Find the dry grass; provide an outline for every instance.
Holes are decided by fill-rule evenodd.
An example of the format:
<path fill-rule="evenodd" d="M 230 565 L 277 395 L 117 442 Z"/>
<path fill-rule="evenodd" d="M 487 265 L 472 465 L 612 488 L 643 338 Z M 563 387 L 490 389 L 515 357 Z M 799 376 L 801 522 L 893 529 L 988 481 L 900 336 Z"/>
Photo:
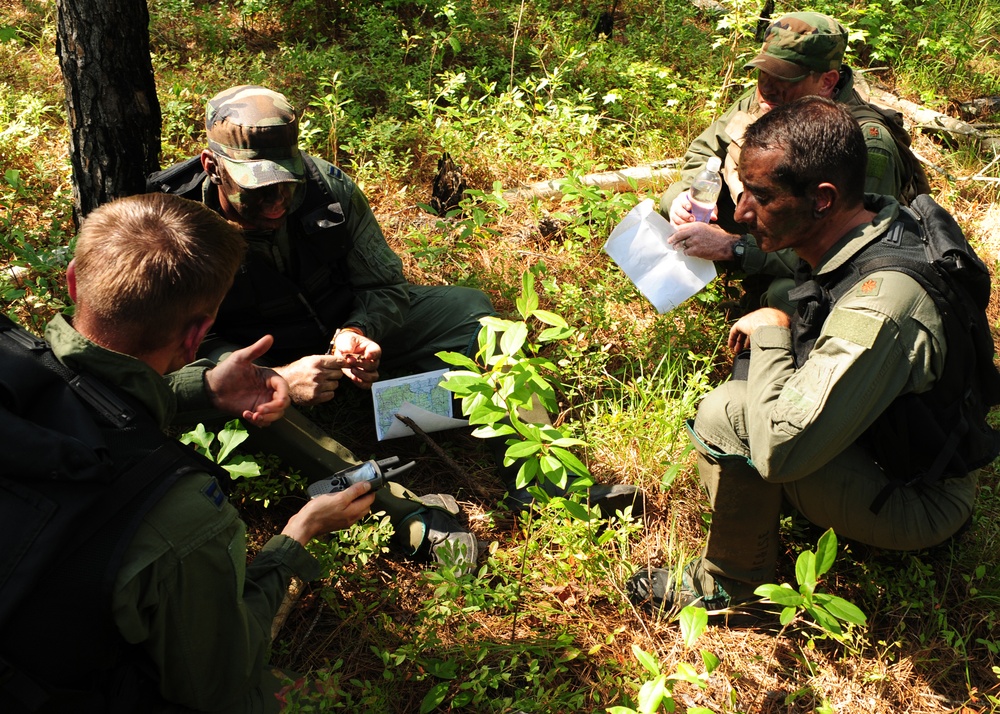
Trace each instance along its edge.
<path fill-rule="evenodd" d="M 850 549 L 832 574 L 827 588 L 867 608 L 872 621 L 866 635 L 845 647 L 795 631 L 774 633 L 711 627 L 696 647 L 716 653 L 723 661 L 704 691 L 685 684 L 675 690 L 680 707 L 704 706 L 716 711 L 783 714 L 815 711 L 826 701 L 836 712 L 877 714 L 987 711 L 981 693 L 997 690 L 997 656 L 971 638 L 964 662 L 935 621 L 944 608 L 955 627 L 985 641 L 1000 641 L 993 618 L 998 600 L 976 600 L 963 580 L 976 566 L 962 560 L 963 554 L 979 554 L 995 570 L 1000 537 L 992 523 L 1000 513 L 990 512 L 954 549 L 920 554 L 937 585 L 907 589 L 921 605 L 904 606 L 891 578 L 893 573 L 912 573 L 895 555 Z M 657 433 L 653 417 L 644 427 L 596 418 L 583 397 L 568 395 L 563 416 L 602 434 L 586 457 L 599 480 L 634 482 L 650 494 L 645 531 L 630 542 L 616 573 L 595 583 L 582 565 L 552 570 L 549 579 L 523 582 L 524 598 L 517 620 L 488 611 L 473 615 L 475 637 L 500 652 L 511 643 L 543 642 L 550 632 L 569 632 L 585 655 L 573 661 L 562 685 L 598 694 L 594 712 L 617 702 L 616 696 L 645 677 L 632 656 L 632 645 L 657 654 L 667 672 L 683 661 L 701 669 L 699 653 L 685 649 L 675 623 L 644 618 L 627 604 L 620 587 L 636 565 L 672 563 L 696 553 L 703 541 L 705 504 L 684 439 Z M 284 626 L 275 649 L 275 664 L 304 672 L 341 658 L 343 679 L 381 683 L 393 694 L 380 711 L 413 712 L 433 682 L 413 667 L 393 671 L 398 680 L 384 684 L 385 663 L 373 651 L 391 652 L 412 641 L 423 603 L 434 596 L 421 564 L 382 554 L 366 565 L 348 565 L 335 580 L 310 586 Z M 492 227 L 499 232 L 493 241 L 451 254 L 433 264 L 415 260 L 406 243 L 416 229 L 441 236 L 437 221 L 416 206 L 428 202 L 437 155 L 429 148 L 417 148 L 406 183 L 392 176 L 364 187 L 392 247 L 403 257 L 408 278 L 417 283 L 472 282 L 488 291 L 500 313 L 511 314 L 523 270 L 543 260 L 560 283 L 581 284 L 606 267 L 606 259 L 596 242 L 580 257 L 562 251 L 562 238 L 539 229 L 544 216 L 560 208 L 556 202 L 518 203 Z M 447 492 L 458 496 L 471 530 L 507 563 L 518 563 L 539 537 L 495 506 L 504 492 L 479 442 L 463 432 L 433 435 L 435 440 L 461 467 L 455 472 L 416 438 L 376 443 L 365 395 L 346 391 L 332 407 L 314 410 L 313 416 L 359 456 L 379 458 L 394 454 L 418 462 L 406 485 L 418 493 Z M 0 155 L 3 167 L 20 169 L 33 199 L 17 202 L 21 226 L 44 233 L 54 208 L 40 197 L 66 193 L 69 179 L 60 82 L 51 33 L 40 28 L 37 46 L 0 44 L 0 80 L 4 91 L 41 97 L 56 108 L 46 113 L 43 130 L 27 150 Z M 978 181 L 954 182 L 935 174 L 934 187 L 992 265 L 1000 259 L 1000 199 L 996 183 Z M 652 353 L 675 346 L 661 343 L 664 321 L 638 300 L 613 306 L 610 321 L 590 334 L 591 344 L 620 359 L 638 349 Z M 501 165 L 486 147 L 463 156 L 471 186 L 488 190 L 495 179 L 510 187 L 542 178 L 538 169 L 509 156 Z M 232 78 L 218 65 L 193 78 L 184 65 L 198 50 L 189 38 L 179 35 L 161 71 L 175 82 L 190 81 L 195 106 Z M 279 528 L 296 503 L 292 499 L 269 511 L 247 504 L 244 509 L 257 547 Z M 681 343 L 701 344 L 683 325 L 697 324 L 708 333 L 699 339 L 717 343 L 725 320 L 698 307 L 691 322 L 673 325 L 669 334 Z M 780 579 L 789 580 L 796 552 L 815 543 L 815 534 L 786 523 Z M 974 173 L 934 138 L 918 136 L 918 150 L 960 178 Z M 448 624 L 438 632 L 443 647 L 461 651 L 468 631 Z M 592 399 L 623 392 L 606 374 L 594 374 Z M 17 24 L 34 20 L 19 2 L 0 6 L 6 22 Z M 679 461 L 683 467 L 670 490 L 660 488 L 664 468 Z M 259 48 L 274 49 L 266 26 L 249 29 Z M 1000 317 L 1000 304 L 994 299 L 990 315 L 995 325 Z M 994 489 L 997 474 L 990 472 L 983 481 Z M 631 334 L 643 336 L 641 344 L 626 339 Z"/>

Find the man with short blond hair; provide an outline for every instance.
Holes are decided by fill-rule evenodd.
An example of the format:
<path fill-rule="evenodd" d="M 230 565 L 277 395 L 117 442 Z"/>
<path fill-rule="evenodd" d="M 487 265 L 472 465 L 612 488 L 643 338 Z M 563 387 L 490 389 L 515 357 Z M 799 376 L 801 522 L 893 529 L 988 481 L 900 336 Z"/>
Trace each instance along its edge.
<path fill-rule="evenodd" d="M 221 486 L 226 472 L 162 434 L 180 403 L 194 400 L 263 427 L 280 419 L 289 404 L 287 384 L 274 371 L 253 365 L 272 343 L 268 335 L 217 365 L 190 365 L 241 260 L 245 246 L 240 231 L 202 205 L 162 194 L 127 197 L 96 209 L 84 220 L 66 279 L 77 309 L 71 321 L 58 315 L 45 330 L 59 369 L 44 364 L 44 344 L 27 350 L 9 347 L 7 335 L 19 330 L 4 324 L 0 355 L 14 372 L 57 385 L 44 393 L 62 397 L 48 406 L 6 397 L 25 389 L 0 372 L 0 409 L 55 430 L 69 428 L 86 436 L 88 450 L 76 449 L 55 460 L 58 472 L 35 475 L 48 497 L 37 502 L 71 505 L 83 497 L 95 504 L 69 532 L 90 534 L 62 545 L 64 558 L 42 570 L 31 591 L 17 604 L 17 617 L 4 621 L 0 647 L 0 708 L 4 711 L 79 712 L 278 712 L 277 680 L 268 667 L 271 624 L 292 577 L 318 578 L 320 567 L 304 547 L 314 537 L 349 526 L 369 512 L 372 500 L 367 483 L 308 501 L 248 564 L 245 526 Z M 80 455 L 98 455 L 106 465 L 98 480 L 84 478 Z M 186 375 L 187 393 L 175 394 L 162 375 Z M 45 512 L 38 533 L 44 532 L 64 508 Z M 129 494 L 116 511 L 104 512 L 103 503 L 117 501 Z M 21 332 L 8 340 L 19 345 L 32 341 Z M 19 447 L 5 444 L 8 457 Z"/>

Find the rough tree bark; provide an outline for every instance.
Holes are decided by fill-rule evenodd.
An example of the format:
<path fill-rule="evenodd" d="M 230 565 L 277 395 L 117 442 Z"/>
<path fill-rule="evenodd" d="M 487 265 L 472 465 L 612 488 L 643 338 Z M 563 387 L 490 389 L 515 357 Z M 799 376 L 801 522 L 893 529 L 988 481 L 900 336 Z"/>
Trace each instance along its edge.
<path fill-rule="evenodd" d="M 57 52 L 64 82 L 68 120 L 71 132 L 70 145 L 74 190 L 74 212 L 77 222 L 96 207 L 115 198 L 145 192 L 145 175 L 158 169 L 161 119 L 149 49 L 149 17 L 146 0 L 58 0 Z"/>

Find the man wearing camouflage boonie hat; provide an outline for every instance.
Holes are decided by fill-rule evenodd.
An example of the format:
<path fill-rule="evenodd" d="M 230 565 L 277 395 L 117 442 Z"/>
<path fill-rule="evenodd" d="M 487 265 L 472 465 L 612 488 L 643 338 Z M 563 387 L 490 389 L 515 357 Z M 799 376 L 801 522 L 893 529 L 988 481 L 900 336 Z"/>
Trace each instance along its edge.
<path fill-rule="evenodd" d="M 149 189 L 177 194 L 205 204 L 242 227 L 248 243 L 247 258 L 221 307 L 201 354 L 214 359 L 267 333 L 276 338 L 268 356 L 278 361 L 275 370 L 288 382 L 294 403 L 303 407 L 331 400 L 342 376 L 363 388 L 369 388 L 381 369 L 420 372 L 446 366 L 434 354 L 445 350 L 474 355 L 481 318 L 495 313 L 488 297 L 479 290 L 454 286 L 417 286 L 405 281 L 400 258 L 390 249 L 362 191 L 338 167 L 298 150 L 298 114 L 282 94 L 250 84 L 225 90 L 208 101 L 206 116 L 207 147 L 200 156 L 149 177 Z M 451 517 L 459 512 L 454 498 L 443 494 L 418 497 L 392 482 L 377 492 L 374 511 L 385 510 L 395 527 L 394 543 L 401 549 L 439 559 L 444 551 L 465 548 L 464 565 L 474 565 L 477 541 Z M 293 408 L 267 431 L 252 431 L 258 449 L 275 453 L 313 482 L 358 462 L 352 454 Z M 589 502 L 611 514 L 636 501 L 638 490 L 631 486 L 596 485 L 589 490 Z M 499 473 L 509 488 L 509 505 L 516 510 L 532 497 L 515 486 L 516 466 L 502 466 L 506 444 L 497 443 Z"/>
<path fill-rule="evenodd" d="M 214 360 L 268 333 L 275 337 L 269 356 L 278 365 L 274 368 L 288 383 L 294 404 L 307 407 L 331 400 L 342 377 L 368 389 L 384 367 L 421 371 L 443 366 L 433 355 L 442 350 L 467 352 L 475 343 L 480 317 L 494 313 L 489 299 L 481 291 L 460 287 L 411 286 L 403 277 L 401 259 L 389 248 L 362 191 L 334 165 L 301 152 L 298 145 L 299 115 L 283 95 L 260 86 L 246 85 L 222 91 L 206 103 L 207 148 L 199 156 L 149 177 L 149 188 L 202 202 L 242 228 L 248 245 L 247 257 L 218 313 L 215 325 L 199 354 Z M 394 543 L 402 551 L 435 560 L 442 557 L 441 545 L 458 554 L 458 565 L 467 569 L 475 565 L 477 540 L 453 518 L 460 511 L 454 498 L 443 493 L 419 497 L 395 483 L 378 491 L 374 510 L 387 512 L 395 528 Z M 269 430 L 251 430 L 253 448 L 276 454 L 312 482 L 359 462 L 352 453 L 293 408 Z"/>
<path fill-rule="evenodd" d="M 848 40 L 847 30 L 832 18 L 815 12 L 796 12 L 781 16 L 769 25 L 760 52 L 744 66 L 757 71 L 757 83 L 691 144 L 684 157 L 680 179 L 667 189 L 660 199 L 660 212 L 680 229 L 670 240 L 688 255 L 733 264 L 749 277 L 745 285 L 751 293 L 763 292 L 744 299 L 746 310 L 768 305 L 791 313 L 795 306 L 787 297 L 797 259 L 788 250 L 766 255 L 733 216 L 742 187 L 737 170 L 742 134 L 751 123 L 773 108 L 806 96 L 823 96 L 845 104 L 862 127 L 868 151 L 865 192 L 893 196 L 902 201 L 912 198 L 910 184 L 918 182 L 912 163 L 904 157 L 889 125 L 892 120 L 864 100 L 854 88 L 853 71 L 842 63 Z M 695 224 L 687 191 L 712 156 L 722 160 L 724 188 L 719 198 L 715 225 Z"/>

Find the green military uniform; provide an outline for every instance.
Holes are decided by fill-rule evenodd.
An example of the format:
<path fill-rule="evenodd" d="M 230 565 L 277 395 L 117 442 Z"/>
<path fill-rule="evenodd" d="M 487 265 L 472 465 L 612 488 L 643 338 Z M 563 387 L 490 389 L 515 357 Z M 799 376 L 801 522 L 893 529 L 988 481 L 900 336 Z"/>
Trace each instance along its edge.
<path fill-rule="evenodd" d="M 315 166 L 329 194 L 340 205 L 344 222 L 342 231 L 351 238 L 351 246 L 345 257 L 347 284 L 342 287 L 351 293 L 350 305 L 340 324 L 326 326 L 329 332 L 316 342 L 314 354 L 324 354 L 334 329 L 350 326 L 357 327 L 383 348 L 382 368 L 424 371 L 443 366 L 433 355 L 443 350 L 470 353 L 474 350 L 480 318 L 494 313 L 488 297 L 479 290 L 457 286 L 422 286 L 409 284 L 404 277 L 400 258 L 390 249 L 363 193 L 350 178 L 334 165 L 316 157 L 307 157 Z M 245 231 L 249 249 L 253 255 L 293 281 L 297 278 L 294 267 L 298 242 L 302 239 L 300 224 L 285 221 L 276 231 Z M 234 345 L 226 317 L 228 306 L 225 300 L 216 324 L 201 350 L 203 354 L 217 351 L 220 343 Z M 295 319 L 297 315 L 272 314 L 258 319 L 258 335 L 273 333 L 284 320 Z M 217 188 L 206 179 L 200 185 L 201 201 L 221 214 Z M 273 352 L 293 360 L 309 353 L 287 354 L 281 344 L 276 343 Z M 295 210 L 309 212 L 317 207 L 298 205 Z M 305 313 L 309 308 L 300 303 L 298 313 Z"/>
<path fill-rule="evenodd" d="M 324 160 L 309 156 L 331 196 L 338 202 L 343 222 L 342 233 L 351 236 L 351 246 L 344 258 L 350 285 L 337 283 L 345 294 L 329 294 L 330 299 L 348 305 L 338 325 L 322 326 L 310 317 L 324 311 L 320 305 L 310 305 L 306 297 L 278 308 L 259 308 L 233 297 L 239 294 L 269 297 L 269 292 L 241 270 L 220 309 L 212 330 L 198 352 L 206 358 L 194 364 L 199 368 L 168 376 L 173 391 L 184 396 L 185 408 L 176 416 L 176 423 L 186 424 L 220 419 L 203 394 L 200 374 L 233 351 L 269 333 L 276 336 L 276 344 L 264 359 L 273 364 L 283 364 L 311 354 L 325 354 L 335 327 L 357 326 L 383 347 L 382 370 L 426 371 L 444 366 L 434 355 L 441 350 L 473 354 L 481 317 L 494 313 L 488 297 L 480 291 L 458 286 L 420 286 L 408 284 L 402 273 L 402 262 L 387 243 L 363 193 L 348 176 Z M 278 455 L 283 463 L 313 482 L 360 462 L 351 452 L 295 408 L 287 409 L 283 418 L 265 429 L 248 426 L 250 448 Z M 458 507 L 451 498 L 425 500 L 395 482 L 377 492 L 373 511 L 385 511 L 396 526 L 394 544 L 408 554 L 424 544 L 424 522 L 416 517 L 430 506 L 457 516 Z M 276 231 L 244 231 L 251 259 L 293 282 L 296 278 L 296 242 L 301 238 L 299 222 L 286 221 Z M 217 188 L 203 172 L 181 179 L 182 196 L 196 198 L 221 214 Z M 297 349 L 281 349 L 282 330 L 296 340 Z M 317 207 L 301 204 L 306 191 L 300 191 L 294 211 L 310 213 Z"/>
<path fill-rule="evenodd" d="M 338 200 L 343 214 L 345 233 L 352 237 L 352 246 L 345 257 L 352 298 L 343 322 L 330 328 L 357 326 L 384 349 L 380 370 L 426 371 L 444 366 L 434 355 L 442 350 L 473 354 L 481 317 L 495 313 L 487 296 L 479 290 L 457 286 L 423 286 L 408 284 L 402 273 L 402 261 L 389 247 L 363 193 L 349 177 L 332 164 L 310 156 L 331 195 Z M 358 462 L 350 452 L 294 409 L 286 411 L 286 418 L 264 430 L 250 429 L 257 447 L 277 454 L 313 481 Z M 238 274 L 236 286 L 221 306 L 218 319 L 199 352 L 214 361 L 266 334 L 274 334 L 312 308 L 300 303 L 295 309 L 296 313 L 272 314 L 267 318 L 249 315 L 254 324 L 248 329 L 242 326 L 234 333 L 228 329 L 227 313 L 237 312 L 229 300 L 243 278 Z M 291 272 L 299 226 L 287 221 L 277 231 L 244 231 L 255 260 L 264 261 L 279 273 Z M 290 352 L 276 343 L 267 357 L 275 365 L 325 351 L 333 334 L 315 329 L 313 352 Z M 217 188 L 205 176 L 195 191 L 206 205 L 221 213 Z M 181 415 L 182 423 L 208 417 L 210 413 L 192 412 Z M 188 394 L 199 391 L 199 385 L 174 385 Z M 390 505 L 380 501 L 375 506 L 392 512 Z M 296 210 L 309 212 L 312 206 L 296 206 Z M 206 408 L 195 399 L 190 404 Z M 241 304 L 240 313 L 251 310 Z M 387 501 L 388 492 L 378 497 Z"/>
<path fill-rule="evenodd" d="M 299 543 L 283 535 L 273 537 L 247 566 L 246 529 L 235 508 L 220 496 L 215 479 L 204 472 L 183 475 L 145 516 L 125 554 L 113 588 L 111 614 L 123 640 L 140 648 L 150 658 L 161 697 L 171 704 L 148 711 L 277 712 L 279 708 L 273 694 L 279 683 L 267 667 L 271 624 L 293 575 L 309 580 L 319 576 L 318 564 Z M 161 376 L 140 360 L 104 349 L 81 336 L 61 317 L 55 318 L 45 332 L 56 356 L 66 365 L 115 384 L 146 407 L 161 427 L 170 421 L 177 407 L 177 399 Z M 193 369 L 199 380 L 204 369 Z"/>
<path fill-rule="evenodd" d="M 735 221 L 734 214 L 742 187 L 737 174 L 739 147 L 744 131 L 761 113 L 754 89 L 750 89 L 718 119 L 702 132 L 690 145 L 684 157 L 680 179 L 666 190 L 660 200 L 660 212 L 669 219 L 670 206 L 675 199 L 690 188 L 695 178 L 705 167 L 709 158 L 716 155 L 723 161 L 723 177 L 726 188 L 720 196 L 718 224 L 730 233 L 745 233 L 745 227 Z M 904 169 L 903 162 L 889 128 L 871 118 L 868 106 L 854 87 L 852 70 L 844 65 L 833 99 L 850 108 L 859 120 L 868 150 L 865 192 L 898 197 L 902 189 Z M 746 249 L 737 267 L 747 275 L 766 275 L 775 277 L 761 304 L 793 312 L 793 307 L 787 297 L 787 292 L 792 286 L 792 275 L 797 259 L 789 250 L 768 254 L 759 249 L 753 236 L 745 235 Z"/>
<path fill-rule="evenodd" d="M 222 215 L 246 209 L 255 200 L 253 192 L 285 187 L 283 215 L 273 221 L 254 214 L 243 223 L 248 253 L 219 309 L 216 320 L 199 353 L 213 362 L 269 333 L 275 340 L 264 361 L 282 366 L 308 356 L 327 354 L 338 328 L 357 328 L 382 348 L 379 371 L 426 371 L 446 366 L 433 355 L 439 351 L 475 352 L 480 317 L 495 314 L 487 296 L 479 290 L 454 286 L 414 286 L 404 279 L 401 260 L 389 247 L 361 189 L 335 165 L 302 153 L 298 146 L 298 116 L 285 97 L 263 87 L 248 85 L 224 90 L 207 103 L 206 132 L 214 166 L 211 177 L 198 157 L 150 176 L 146 187 L 201 202 Z M 296 409 L 288 409 L 284 418 L 264 430 L 249 427 L 251 448 L 273 453 L 313 483 L 358 462 L 357 458 Z M 374 510 L 387 512 L 395 527 L 395 545 L 412 554 L 427 546 L 433 521 L 474 542 L 468 532 L 442 513 L 423 515 L 429 507 L 455 516 L 460 508 L 451 496 L 434 495 L 419 499 L 396 483 L 377 492 Z M 179 415 L 180 424 L 219 416 L 198 409 Z M 223 174 L 236 183 L 224 188 Z"/>
<path fill-rule="evenodd" d="M 699 474 L 710 495 L 714 514 L 703 558 L 703 572 L 721 578 L 730 595 L 738 599 L 748 597 L 756 585 L 773 579 L 778 541 L 778 513 L 783 496 L 810 521 L 850 539 L 888 549 L 910 550 L 933 546 L 953 535 L 972 515 L 978 471 L 932 484 L 895 487 L 877 514 L 868 508 L 888 484 L 888 478 L 856 441 L 897 396 L 928 391 L 942 374 L 946 352 L 942 319 L 931 297 L 913 278 L 896 271 L 873 272 L 834 305 L 806 362 L 796 369 L 790 330 L 767 325 L 754 331 L 749 375 L 746 382 L 731 381 L 711 392 L 701 404 L 691 429 L 699 459 Z M 821 276 L 848 262 L 895 220 L 900 206 L 888 197 L 866 196 L 866 208 L 878 212 L 873 222 L 849 232 L 832 248 L 813 272 Z"/>

